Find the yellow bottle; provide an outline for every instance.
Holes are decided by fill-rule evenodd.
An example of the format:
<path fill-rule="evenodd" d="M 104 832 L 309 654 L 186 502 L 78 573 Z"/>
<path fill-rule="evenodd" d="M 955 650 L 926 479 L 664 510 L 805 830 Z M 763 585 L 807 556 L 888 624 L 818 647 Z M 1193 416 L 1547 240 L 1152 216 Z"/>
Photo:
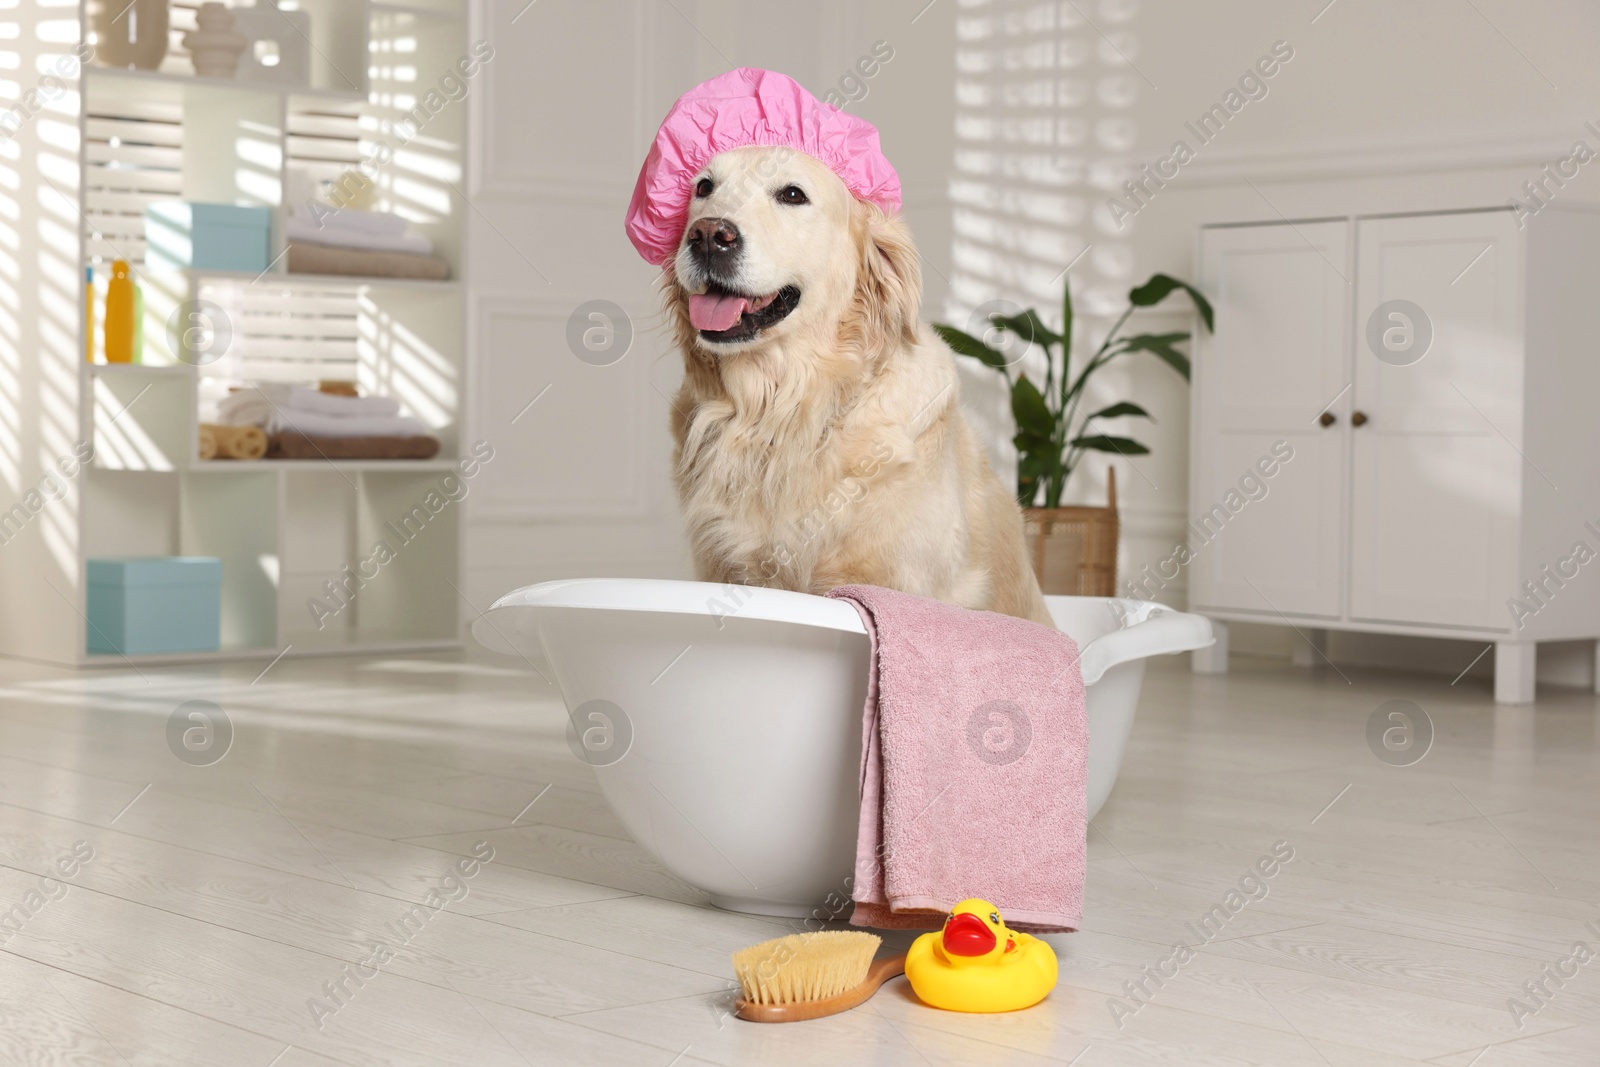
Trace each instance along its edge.
<path fill-rule="evenodd" d="M 133 362 L 136 322 L 135 293 L 128 263 L 119 259 L 112 262 L 112 272 L 107 291 L 104 324 L 104 349 L 107 363 L 129 363 Z"/>
<path fill-rule="evenodd" d="M 133 286 L 134 298 L 134 327 L 132 349 L 132 363 L 143 364 L 144 340 L 144 300 L 142 288 L 135 282 Z"/>

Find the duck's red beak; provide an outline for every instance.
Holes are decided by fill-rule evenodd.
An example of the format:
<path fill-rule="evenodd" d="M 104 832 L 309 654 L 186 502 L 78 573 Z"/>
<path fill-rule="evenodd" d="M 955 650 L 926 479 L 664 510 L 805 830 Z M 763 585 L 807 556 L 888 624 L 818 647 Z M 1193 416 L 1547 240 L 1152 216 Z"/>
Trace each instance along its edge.
<path fill-rule="evenodd" d="M 949 918 L 943 930 L 942 943 L 945 951 L 954 955 L 974 957 L 987 955 L 996 945 L 997 939 L 987 923 L 974 914 L 962 913 Z"/>

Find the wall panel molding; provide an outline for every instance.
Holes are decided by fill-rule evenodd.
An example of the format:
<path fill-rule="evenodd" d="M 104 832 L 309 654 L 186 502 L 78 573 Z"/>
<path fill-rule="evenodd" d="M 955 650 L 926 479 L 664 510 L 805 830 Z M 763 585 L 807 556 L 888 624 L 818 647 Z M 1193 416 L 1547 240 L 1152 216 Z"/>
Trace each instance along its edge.
<path fill-rule="evenodd" d="M 642 415 L 648 410 L 650 390 L 647 374 L 629 367 L 618 373 L 615 380 L 623 387 L 618 394 L 618 432 L 626 435 L 628 463 L 608 484 L 618 491 L 606 497 L 577 497 L 541 491 L 537 477 L 524 476 L 515 495 L 478 494 L 469 511 L 475 523 L 528 523 L 647 520 L 653 516 L 655 499 L 649 483 L 647 446 L 641 435 L 651 422 Z M 528 360 L 571 360 L 573 365 L 566 371 L 603 373 L 612 368 L 588 368 L 566 352 L 560 336 L 570 314 L 586 297 L 566 299 L 550 295 L 536 297 L 474 294 L 469 303 L 476 350 L 489 345 L 498 325 L 508 321 L 525 324 L 513 332 L 530 338 Z M 493 441 L 494 433 L 489 421 L 495 391 L 506 386 L 496 379 L 495 370 L 509 365 L 506 352 L 479 360 L 473 372 L 474 387 L 469 417 L 473 435 Z M 565 410 L 560 403 L 561 367 L 552 363 L 550 373 L 536 372 L 535 378 L 547 380 L 552 390 L 537 402 L 544 410 L 530 409 L 527 416 L 558 417 Z M 534 351 L 535 344 L 563 346 L 555 353 Z M 637 334 L 633 351 L 643 351 Z M 536 382 L 530 400 L 543 387 Z"/>
<path fill-rule="evenodd" d="M 576 145 L 549 165 L 520 171 L 509 168 L 496 154 L 495 146 L 501 139 L 494 134 L 514 128 L 503 124 L 495 91 L 482 92 L 479 107 L 472 113 L 478 125 L 471 139 L 476 151 L 470 187 L 474 196 L 551 200 L 557 202 L 614 204 L 610 191 L 619 186 L 614 173 L 585 171 L 583 145 Z M 596 136 L 614 136 L 619 126 L 637 142 L 645 117 L 650 69 L 648 57 L 653 15 L 646 0 L 633 0 L 631 24 L 613 28 L 620 46 L 634 52 L 632 93 L 633 113 L 611 124 L 609 131 L 596 131 Z M 482 0 L 487 27 L 501 28 L 526 7 L 528 0 Z M 631 193 L 631 185 L 623 185 L 623 204 Z"/>
<path fill-rule="evenodd" d="M 1307 142 L 1269 150 L 1234 150 L 1203 145 L 1172 183 L 1177 188 L 1241 184 L 1248 178 L 1252 181 L 1308 181 L 1449 171 L 1529 167 L 1531 172 L 1570 153 L 1572 142 L 1587 133 L 1577 123 L 1530 132 L 1522 130 L 1485 134 L 1420 137 L 1396 141 Z M 1137 168 L 1150 160 L 1138 157 L 1110 165 L 1107 169 Z"/>

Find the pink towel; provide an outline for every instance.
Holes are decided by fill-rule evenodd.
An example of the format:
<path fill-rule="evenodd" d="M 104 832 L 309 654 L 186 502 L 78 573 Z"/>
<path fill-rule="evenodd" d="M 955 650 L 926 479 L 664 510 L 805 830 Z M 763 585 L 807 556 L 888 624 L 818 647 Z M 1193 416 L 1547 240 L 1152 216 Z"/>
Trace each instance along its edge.
<path fill-rule="evenodd" d="M 1086 862 L 1086 787 L 1088 735 L 1078 647 L 1067 635 L 1024 619 L 968 609 L 888 589 L 860 585 L 841 587 L 827 594 L 855 604 L 871 637 L 873 659 L 864 716 L 861 804 L 851 923 L 880 928 L 938 928 L 952 905 L 973 896 L 996 904 L 1010 926 L 1035 932 L 1075 931 L 1081 919 Z"/>

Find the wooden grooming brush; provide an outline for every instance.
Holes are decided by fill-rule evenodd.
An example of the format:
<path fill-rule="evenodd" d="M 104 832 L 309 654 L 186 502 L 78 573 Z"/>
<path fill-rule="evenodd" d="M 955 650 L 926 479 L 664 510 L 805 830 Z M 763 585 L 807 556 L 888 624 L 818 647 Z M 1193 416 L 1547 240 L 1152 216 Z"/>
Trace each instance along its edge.
<path fill-rule="evenodd" d="M 857 931 L 824 931 L 791 935 L 770 940 L 735 953 L 731 960 L 742 991 L 734 1012 L 739 1018 L 756 1022 L 790 1022 L 820 1018 L 849 1010 L 868 1000 L 883 983 L 905 972 L 906 955 L 900 954 L 873 960 L 882 939 L 874 934 Z"/>

